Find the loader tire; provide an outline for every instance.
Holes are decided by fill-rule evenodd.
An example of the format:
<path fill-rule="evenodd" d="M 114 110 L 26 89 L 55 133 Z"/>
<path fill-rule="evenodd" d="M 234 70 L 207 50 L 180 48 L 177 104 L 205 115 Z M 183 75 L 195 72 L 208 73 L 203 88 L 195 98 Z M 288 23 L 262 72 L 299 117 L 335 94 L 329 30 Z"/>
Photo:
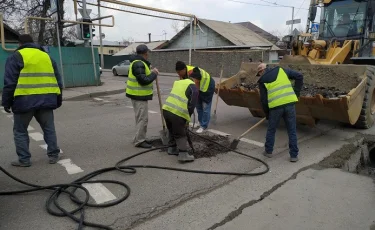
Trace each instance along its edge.
<path fill-rule="evenodd" d="M 372 127 L 374 123 L 375 119 L 375 96 L 374 92 L 375 88 L 375 67 L 369 66 L 368 65 L 366 73 L 367 81 L 365 94 L 360 115 L 357 122 L 354 125 L 355 128 L 362 129 L 368 129 Z"/>

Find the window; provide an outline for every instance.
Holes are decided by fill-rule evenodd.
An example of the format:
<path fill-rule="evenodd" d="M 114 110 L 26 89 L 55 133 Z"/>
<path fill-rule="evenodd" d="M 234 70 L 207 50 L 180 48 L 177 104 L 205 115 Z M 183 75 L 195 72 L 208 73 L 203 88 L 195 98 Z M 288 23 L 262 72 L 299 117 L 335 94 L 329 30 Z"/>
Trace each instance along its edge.
<path fill-rule="evenodd" d="M 109 54 L 114 54 L 114 50 L 109 50 Z"/>

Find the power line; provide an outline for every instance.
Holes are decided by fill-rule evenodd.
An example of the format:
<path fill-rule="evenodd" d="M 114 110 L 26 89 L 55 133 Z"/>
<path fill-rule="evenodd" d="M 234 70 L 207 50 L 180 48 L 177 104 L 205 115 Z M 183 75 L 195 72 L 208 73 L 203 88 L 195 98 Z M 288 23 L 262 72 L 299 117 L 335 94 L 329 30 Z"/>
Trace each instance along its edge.
<path fill-rule="evenodd" d="M 227 0 L 227 1 L 239 3 L 243 4 L 254 5 L 262 6 L 273 7 L 286 7 L 291 8 L 294 6 L 288 6 L 279 4 L 275 2 L 272 2 L 264 0 L 258 0 L 265 3 L 268 3 L 268 5 L 256 3 L 251 2 L 247 2 L 236 0 Z M 300 9 L 309 10 L 305 8 L 302 8 L 302 6 L 298 9 Z"/>
<path fill-rule="evenodd" d="M 302 6 L 305 2 L 307 0 L 303 0 L 302 4 L 301 4 L 296 13 L 294 16 L 298 15 L 298 13 L 302 7 Z"/>
<path fill-rule="evenodd" d="M 268 5 L 256 3 L 247 2 L 235 0 L 226 0 L 228 1 L 238 3 L 250 5 L 264 6 L 273 7 L 280 7 L 278 6 Z"/>

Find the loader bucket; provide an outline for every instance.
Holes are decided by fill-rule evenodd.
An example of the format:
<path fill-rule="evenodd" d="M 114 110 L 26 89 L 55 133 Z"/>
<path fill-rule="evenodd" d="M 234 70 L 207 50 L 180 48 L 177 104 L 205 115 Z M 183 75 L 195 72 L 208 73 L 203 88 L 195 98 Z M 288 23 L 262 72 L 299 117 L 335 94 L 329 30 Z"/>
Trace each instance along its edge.
<path fill-rule="evenodd" d="M 304 86 L 296 106 L 297 123 L 305 124 L 311 127 L 315 126 L 317 120 L 328 120 L 337 121 L 353 125 L 358 125 L 359 120 L 368 119 L 360 112 L 365 113 L 364 104 L 365 95 L 371 101 L 373 89 L 372 78 L 375 72 L 373 67 L 362 65 L 331 65 L 309 64 L 270 64 L 270 68 L 278 66 L 291 69 L 300 72 L 304 77 Z M 255 76 L 258 64 L 248 63 L 243 62 L 239 72 L 216 86 L 216 93 L 219 86 L 220 88 L 220 98 L 228 105 L 248 108 L 251 113 L 254 117 L 266 117 L 260 102 L 260 94 L 258 88 L 247 89 L 248 83 L 256 83 L 259 78 Z M 358 126 L 368 126 L 370 122 L 366 121 L 364 125 Z M 373 106 L 372 114 L 375 112 L 375 106 Z M 371 102 L 371 106 L 375 104 Z M 368 91 L 368 96 L 365 91 Z"/>

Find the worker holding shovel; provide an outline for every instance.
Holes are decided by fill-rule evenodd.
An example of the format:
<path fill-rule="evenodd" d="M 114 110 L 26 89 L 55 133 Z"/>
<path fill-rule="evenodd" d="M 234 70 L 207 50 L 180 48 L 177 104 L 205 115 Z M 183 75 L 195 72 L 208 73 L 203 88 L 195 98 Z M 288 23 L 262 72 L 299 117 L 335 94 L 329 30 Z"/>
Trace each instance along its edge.
<path fill-rule="evenodd" d="M 196 85 L 199 90 L 199 95 L 198 99 L 197 106 L 198 119 L 200 128 L 195 132 L 199 133 L 203 133 L 208 127 L 210 121 L 211 111 L 211 107 L 213 99 L 213 96 L 215 92 L 215 83 L 214 79 L 210 76 L 208 72 L 200 68 L 188 65 L 181 61 L 176 62 L 176 71 L 181 78 L 187 76 L 193 79 Z"/>
<path fill-rule="evenodd" d="M 173 87 L 165 103 L 162 108 L 163 110 L 163 115 L 168 129 L 169 137 L 169 142 L 168 155 L 178 155 L 178 161 L 183 162 L 189 162 L 194 161 L 195 157 L 188 153 L 188 144 L 187 129 L 198 100 L 198 90 L 194 82 L 186 75 L 173 83 Z"/>

